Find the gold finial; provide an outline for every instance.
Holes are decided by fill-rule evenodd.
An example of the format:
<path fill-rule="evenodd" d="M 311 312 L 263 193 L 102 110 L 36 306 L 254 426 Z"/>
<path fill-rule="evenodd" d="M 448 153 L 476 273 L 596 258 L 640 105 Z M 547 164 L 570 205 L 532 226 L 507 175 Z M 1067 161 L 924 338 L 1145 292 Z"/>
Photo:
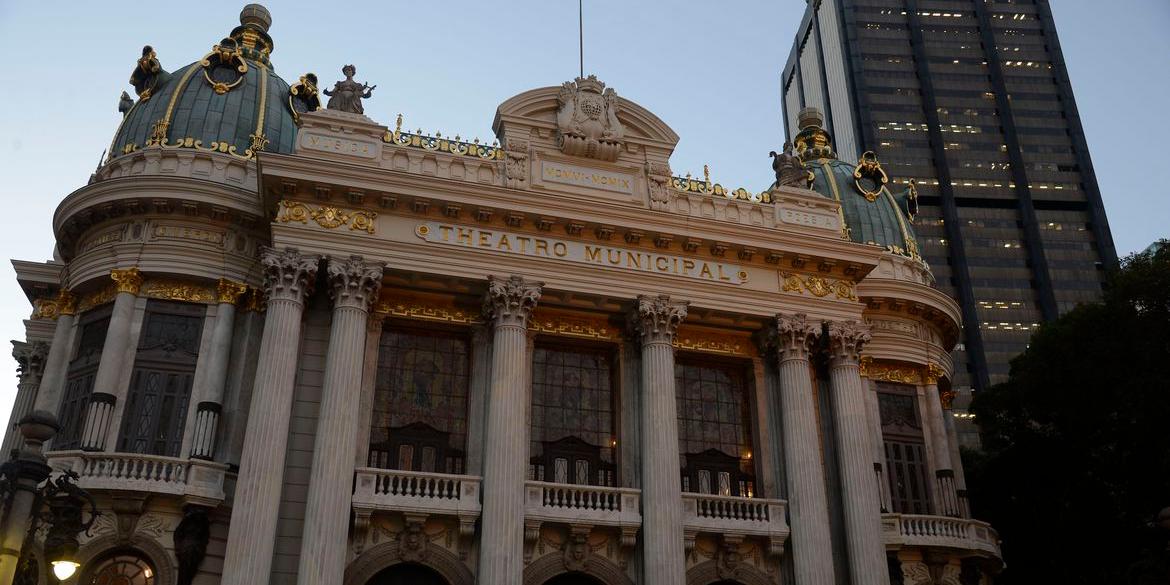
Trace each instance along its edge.
<path fill-rule="evenodd" d="M 436 130 L 435 133 L 435 137 L 440 138 L 442 136 L 440 131 Z"/>
<path fill-rule="evenodd" d="M 706 163 L 703 167 L 704 182 L 709 184 L 710 183 L 709 174 L 709 167 Z"/>
<path fill-rule="evenodd" d="M 403 114 L 399 113 L 396 118 L 395 134 L 399 134 L 401 132 L 403 121 Z"/>

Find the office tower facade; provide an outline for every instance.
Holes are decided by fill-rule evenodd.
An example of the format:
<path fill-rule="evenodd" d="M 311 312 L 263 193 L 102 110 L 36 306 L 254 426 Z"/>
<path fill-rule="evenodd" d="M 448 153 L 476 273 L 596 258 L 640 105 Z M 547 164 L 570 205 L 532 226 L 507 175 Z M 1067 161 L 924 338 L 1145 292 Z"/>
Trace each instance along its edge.
<path fill-rule="evenodd" d="M 924 256 L 937 278 L 936 286 L 960 302 L 965 329 L 963 342 L 956 351 L 955 385 L 962 405 L 969 392 L 1006 380 L 1011 358 L 1023 351 L 1038 325 L 1100 295 L 1105 269 L 1118 262 L 1048 1 L 918 0 L 823 0 L 809 3 L 783 73 L 784 114 L 789 136 L 797 132 L 797 114 L 805 106 L 826 111 L 826 129 L 833 133 L 840 154 L 846 159 L 873 150 L 896 182 L 916 181 L 922 209 L 914 221 Z"/>

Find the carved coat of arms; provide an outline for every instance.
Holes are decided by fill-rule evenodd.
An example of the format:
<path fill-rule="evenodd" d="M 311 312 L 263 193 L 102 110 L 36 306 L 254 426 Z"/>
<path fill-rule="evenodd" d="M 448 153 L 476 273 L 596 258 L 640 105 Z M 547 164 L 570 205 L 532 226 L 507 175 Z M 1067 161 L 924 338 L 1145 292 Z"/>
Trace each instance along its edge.
<path fill-rule="evenodd" d="M 618 102 L 616 93 L 612 88 L 608 89 L 593 75 L 586 78 L 579 77 L 573 82 L 567 82 L 562 85 L 558 98 L 559 107 L 557 117 L 560 147 L 563 153 L 574 156 L 580 156 L 609 161 L 615 161 L 623 141 L 624 130 L 618 119 Z"/>

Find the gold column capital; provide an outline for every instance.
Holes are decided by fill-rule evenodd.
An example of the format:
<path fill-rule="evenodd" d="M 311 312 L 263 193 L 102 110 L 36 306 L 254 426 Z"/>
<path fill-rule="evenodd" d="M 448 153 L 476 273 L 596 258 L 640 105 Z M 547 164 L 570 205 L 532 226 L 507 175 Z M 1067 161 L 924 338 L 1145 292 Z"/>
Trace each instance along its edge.
<path fill-rule="evenodd" d="M 236 304 L 240 298 L 248 289 L 247 285 L 225 278 L 219 278 L 217 285 L 217 303 L 223 303 Z"/>
<path fill-rule="evenodd" d="M 62 288 L 60 291 L 56 300 L 57 308 L 58 315 L 75 315 L 77 311 L 77 297 L 71 293 L 68 289 Z"/>
<path fill-rule="evenodd" d="M 112 280 L 116 283 L 116 289 L 118 293 L 129 293 L 135 295 L 139 294 L 143 281 L 143 279 L 137 267 L 132 267 L 124 269 L 115 269 L 111 271 L 110 276 Z"/>
<path fill-rule="evenodd" d="M 945 370 L 940 366 L 932 362 L 928 364 L 924 370 L 924 379 L 927 384 L 937 384 L 939 380 L 945 376 L 946 374 Z"/>

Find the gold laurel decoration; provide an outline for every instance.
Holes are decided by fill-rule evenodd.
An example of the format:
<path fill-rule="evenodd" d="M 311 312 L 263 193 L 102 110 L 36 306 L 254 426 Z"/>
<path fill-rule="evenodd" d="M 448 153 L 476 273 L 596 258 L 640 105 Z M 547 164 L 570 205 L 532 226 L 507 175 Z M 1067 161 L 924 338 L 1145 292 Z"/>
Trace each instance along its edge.
<path fill-rule="evenodd" d="M 379 300 L 375 307 L 374 312 L 379 314 L 383 317 L 394 317 L 418 320 L 465 324 L 476 323 L 480 321 L 481 313 L 476 310 L 470 310 L 459 307 L 449 300 L 434 298 L 420 298 L 396 296 L 391 298 L 384 297 Z"/>
<path fill-rule="evenodd" d="M 279 202 L 281 209 L 276 220 L 282 223 L 297 222 L 305 224 L 311 219 L 321 226 L 327 229 L 333 229 L 343 226 L 348 226 L 351 231 L 362 231 L 371 235 L 375 233 L 375 220 L 377 216 L 376 212 L 361 210 L 350 210 L 332 206 L 314 207 L 304 203 L 284 200 Z"/>
<path fill-rule="evenodd" d="M 917 385 L 923 382 L 922 368 L 914 365 L 877 361 L 869 356 L 863 356 L 860 361 L 860 375 L 872 380 L 913 385 Z"/>
<path fill-rule="evenodd" d="M 106 286 L 90 292 L 82 296 L 77 303 L 76 311 L 80 312 L 85 312 L 95 307 L 103 305 L 113 301 L 118 291 L 113 283 Z"/>
<path fill-rule="evenodd" d="M 802 294 L 807 292 L 819 298 L 826 297 L 832 293 L 836 299 L 858 301 L 853 282 L 848 280 L 830 280 L 816 275 L 802 276 L 797 274 L 782 273 L 781 292 L 794 292 Z"/>
<path fill-rule="evenodd" d="M 211 287 L 194 281 L 173 279 L 151 279 L 143 288 L 144 296 L 151 298 L 198 303 L 213 303 L 217 299 L 215 290 Z"/>
<path fill-rule="evenodd" d="M 620 339 L 620 330 L 610 325 L 605 317 L 589 317 L 572 315 L 539 313 L 533 316 L 529 325 L 530 330 L 539 333 L 571 337 L 602 340 L 615 340 Z"/>
<path fill-rule="evenodd" d="M 676 349 L 716 354 L 742 356 L 755 356 L 754 345 L 749 338 L 721 333 L 683 329 L 678 332 L 673 343 Z"/>
<path fill-rule="evenodd" d="M 56 320 L 60 313 L 60 310 L 57 298 L 39 298 L 34 301 L 34 308 L 33 319 L 39 319 Z"/>

